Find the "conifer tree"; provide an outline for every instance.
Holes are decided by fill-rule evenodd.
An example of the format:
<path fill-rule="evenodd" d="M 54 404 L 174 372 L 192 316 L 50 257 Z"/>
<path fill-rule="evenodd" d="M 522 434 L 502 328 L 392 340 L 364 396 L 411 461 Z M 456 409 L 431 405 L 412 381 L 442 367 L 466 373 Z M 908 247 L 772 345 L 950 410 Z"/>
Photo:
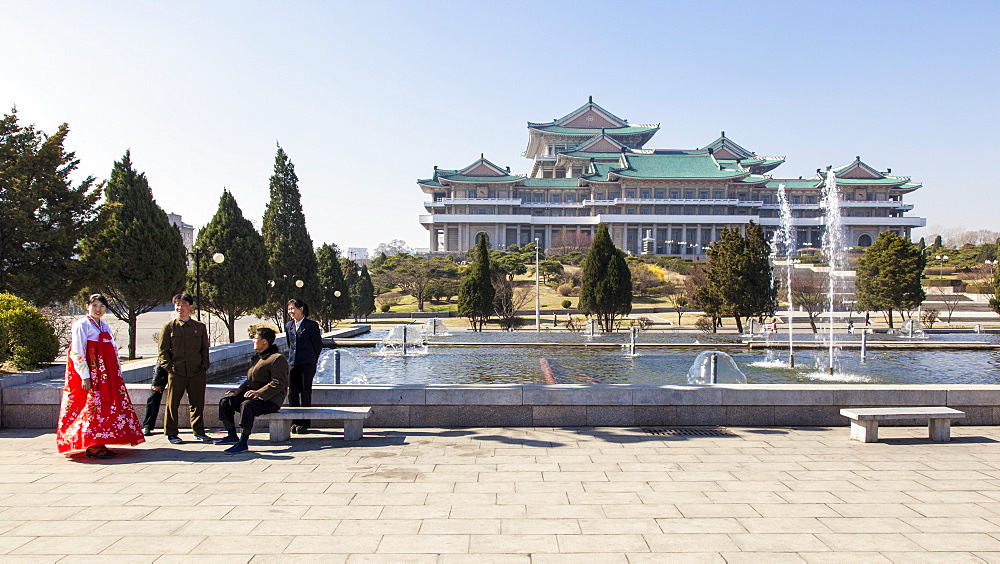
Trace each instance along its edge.
<path fill-rule="evenodd" d="M 93 232 L 96 226 L 100 188 L 90 175 L 75 185 L 68 179 L 80 163 L 73 152 L 66 152 L 64 145 L 70 129 L 63 123 L 54 135 L 48 136 L 32 127 L 19 125 L 15 108 L 0 121 L 0 292 L 10 292 L 39 306 L 67 300 L 82 287 L 84 280 L 78 259 L 80 239 Z"/>
<path fill-rule="evenodd" d="M 371 279 L 366 265 L 362 265 L 360 273 L 357 276 L 351 290 L 351 303 L 354 315 L 356 320 L 362 317 L 366 317 L 371 313 L 375 311 L 374 286 Z"/>
<path fill-rule="evenodd" d="M 746 238 L 741 234 L 738 228 L 726 228 L 720 234 L 720 239 L 712 244 L 707 251 L 709 262 L 707 270 L 708 291 L 701 296 L 705 302 L 708 297 L 717 298 L 722 311 L 734 316 L 738 332 L 743 333 L 743 319 L 747 317 L 760 317 L 773 314 L 777 304 L 778 280 L 773 280 L 770 262 L 770 247 L 760 226 L 751 221 L 746 229 Z"/>
<path fill-rule="evenodd" d="M 222 320 L 228 331 L 229 342 L 235 342 L 235 325 L 237 320 L 264 304 L 267 298 L 268 265 L 263 239 L 249 220 L 244 217 L 234 197 L 228 190 L 224 190 L 217 212 L 208 224 L 200 230 L 195 245 L 204 251 L 200 268 L 200 306 Z M 188 288 L 196 289 L 196 270 L 193 265 L 188 277 Z M 217 263 L 209 257 L 221 252 L 224 256 L 223 263 Z"/>
<path fill-rule="evenodd" d="M 889 327 L 893 328 L 893 310 L 912 310 L 922 303 L 926 296 L 921 284 L 921 276 L 925 267 L 925 258 L 910 241 L 889 231 L 880 233 L 873 245 L 868 248 L 860 259 L 856 274 L 857 300 L 856 307 L 860 310 L 885 312 Z"/>
<path fill-rule="evenodd" d="M 458 300 L 458 315 L 469 318 L 472 330 L 477 332 L 481 330 L 488 319 L 494 312 L 494 304 L 495 290 L 493 285 L 489 251 L 487 238 L 481 233 L 474 249 L 470 254 L 476 257 L 475 261 L 468 269 L 460 285 Z"/>
<path fill-rule="evenodd" d="M 170 224 L 166 214 L 155 202 L 145 174 L 133 169 L 129 150 L 120 161 L 116 162 L 105 188 L 105 204 L 102 214 L 102 229 L 82 242 L 82 260 L 88 272 L 91 290 L 105 294 L 109 301 L 109 311 L 129 325 L 128 357 L 135 358 L 137 316 L 171 300 L 172 296 L 184 289 L 187 268 L 185 248 L 178 228 Z"/>
<path fill-rule="evenodd" d="M 590 315 L 595 315 L 602 332 L 612 332 L 616 317 L 628 315 L 631 311 L 631 274 L 624 257 L 624 253 L 615 247 L 612 241 L 606 224 L 601 223 L 593 240 L 588 253 L 584 261 L 579 302 L 578 306 L 581 312 Z"/>
<path fill-rule="evenodd" d="M 330 331 L 333 321 L 344 319 L 351 314 L 351 305 L 350 294 L 344 279 L 339 257 L 339 248 L 335 245 L 324 243 L 316 252 L 319 282 L 323 290 L 321 299 L 316 310 L 318 319 L 325 330 Z"/>
<path fill-rule="evenodd" d="M 270 278 L 273 282 L 267 302 L 260 310 L 261 315 L 273 316 L 276 320 L 286 318 L 285 297 L 298 297 L 309 303 L 315 303 L 321 294 L 317 277 L 317 263 L 312 241 L 307 230 L 294 166 L 280 145 L 275 156 L 274 172 L 270 179 L 270 199 L 263 217 L 262 234 L 267 254 Z M 302 280 L 301 288 L 295 285 L 296 280 Z"/>

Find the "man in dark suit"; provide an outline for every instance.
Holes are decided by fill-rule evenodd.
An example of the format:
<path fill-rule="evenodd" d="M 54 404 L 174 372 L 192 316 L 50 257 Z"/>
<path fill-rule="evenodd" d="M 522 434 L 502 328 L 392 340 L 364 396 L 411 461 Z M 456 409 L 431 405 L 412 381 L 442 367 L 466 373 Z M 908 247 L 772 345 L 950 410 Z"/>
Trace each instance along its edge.
<path fill-rule="evenodd" d="M 294 298 L 287 303 L 287 311 L 291 319 L 286 324 L 285 330 L 288 347 L 288 363 L 291 367 L 289 385 L 288 405 L 295 407 L 311 407 L 312 385 L 319 357 L 322 351 L 322 337 L 318 323 L 308 317 L 308 305 L 300 299 Z M 291 432 L 301 434 L 307 433 L 311 420 L 302 420 L 293 420 Z"/>

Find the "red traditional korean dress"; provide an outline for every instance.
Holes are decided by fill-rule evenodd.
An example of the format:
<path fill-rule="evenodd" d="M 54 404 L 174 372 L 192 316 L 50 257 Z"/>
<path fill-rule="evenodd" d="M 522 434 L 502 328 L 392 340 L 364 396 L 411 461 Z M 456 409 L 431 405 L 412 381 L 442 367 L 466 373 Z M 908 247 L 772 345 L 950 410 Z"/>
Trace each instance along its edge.
<path fill-rule="evenodd" d="M 82 450 L 92 446 L 115 444 L 126 444 L 134 446 L 144 442 L 143 434 L 122 377 L 118 359 L 118 351 L 107 324 L 88 316 L 75 322 L 72 328 L 72 341 L 70 346 L 57 430 L 57 445 L 59 453 L 65 453 Z M 91 378 L 92 386 L 90 392 L 82 390 L 82 379 Z"/>

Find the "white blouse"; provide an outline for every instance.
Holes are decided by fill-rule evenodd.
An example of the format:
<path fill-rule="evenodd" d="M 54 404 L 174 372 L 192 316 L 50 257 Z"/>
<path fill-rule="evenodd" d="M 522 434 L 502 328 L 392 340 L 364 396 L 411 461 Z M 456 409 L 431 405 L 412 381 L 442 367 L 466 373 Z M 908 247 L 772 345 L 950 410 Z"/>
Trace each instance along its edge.
<path fill-rule="evenodd" d="M 100 329 L 86 316 L 73 323 L 71 330 L 72 338 L 69 353 L 69 357 L 81 379 L 87 379 L 91 377 L 86 355 L 87 349 L 87 341 L 98 341 L 101 331 L 111 334 L 111 329 L 103 320 L 99 321 Z M 111 335 L 111 344 L 117 350 L 113 335 Z"/>

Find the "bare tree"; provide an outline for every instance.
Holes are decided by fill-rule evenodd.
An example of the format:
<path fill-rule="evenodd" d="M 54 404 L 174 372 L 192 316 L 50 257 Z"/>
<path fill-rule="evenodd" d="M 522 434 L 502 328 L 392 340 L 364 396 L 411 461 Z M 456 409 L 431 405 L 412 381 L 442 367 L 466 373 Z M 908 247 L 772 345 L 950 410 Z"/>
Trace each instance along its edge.
<path fill-rule="evenodd" d="M 501 273 L 496 273 L 493 277 L 493 285 L 495 290 L 494 299 L 494 311 L 500 325 L 504 330 L 512 331 L 519 325 L 521 320 L 517 313 L 533 299 L 533 288 L 529 285 L 520 284 L 516 285 Z"/>
<path fill-rule="evenodd" d="M 819 316 L 828 304 L 828 280 L 827 276 L 811 269 L 797 269 L 793 269 L 792 282 L 791 286 L 793 306 L 799 307 L 802 311 L 806 312 L 811 329 L 814 333 L 818 333 L 818 328 L 816 322 Z"/>
<path fill-rule="evenodd" d="M 546 253 L 550 255 L 560 255 L 575 252 L 586 253 L 589 249 L 592 242 L 592 238 L 589 234 L 578 231 L 570 231 L 564 230 L 553 237 L 552 242 L 546 250 Z"/>
<path fill-rule="evenodd" d="M 951 287 L 934 287 L 934 293 L 936 300 L 943 303 L 947 312 L 947 317 L 946 321 L 950 326 L 953 314 L 958 304 L 963 298 L 961 294 L 954 293 Z"/>

